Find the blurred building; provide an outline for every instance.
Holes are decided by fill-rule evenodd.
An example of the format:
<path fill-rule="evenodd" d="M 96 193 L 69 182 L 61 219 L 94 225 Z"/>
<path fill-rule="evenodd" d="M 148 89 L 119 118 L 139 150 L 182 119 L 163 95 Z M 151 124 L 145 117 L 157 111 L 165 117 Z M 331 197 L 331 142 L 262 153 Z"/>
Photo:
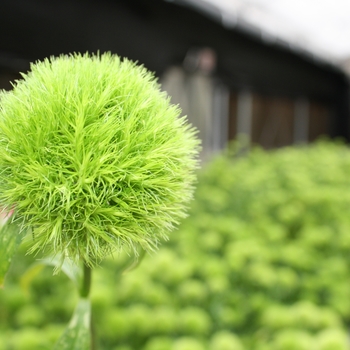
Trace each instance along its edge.
<path fill-rule="evenodd" d="M 142 63 L 159 77 L 163 87 L 172 97 L 173 103 L 179 103 L 191 122 L 199 128 L 203 144 L 203 158 L 207 158 L 239 134 L 245 134 L 254 142 L 270 148 L 311 141 L 322 135 L 350 140 L 349 117 L 349 81 L 343 70 L 333 64 L 279 39 L 273 39 L 258 27 L 252 25 L 237 17 L 224 16 L 218 7 L 200 0 L 24 0 L 1 0 L 0 5 L 0 88 L 10 88 L 9 81 L 19 78 L 18 72 L 29 70 L 29 62 L 49 56 L 63 53 L 109 51 Z"/>

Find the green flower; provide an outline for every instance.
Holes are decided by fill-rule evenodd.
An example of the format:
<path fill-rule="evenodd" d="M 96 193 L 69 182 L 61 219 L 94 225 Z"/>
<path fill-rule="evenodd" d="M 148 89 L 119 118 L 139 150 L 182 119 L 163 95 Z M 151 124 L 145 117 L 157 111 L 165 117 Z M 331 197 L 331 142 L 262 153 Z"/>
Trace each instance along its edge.
<path fill-rule="evenodd" d="M 31 228 L 33 239 L 31 251 L 38 251 L 49 248 L 53 254 L 63 254 L 75 260 L 82 259 L 92 265 L 111 252 L 126 249 L 136 250 L 139 246 L 148 251 L 154 250 L 161 240 L 165 239 L 180 219 L 185 216 L 187 203 L 192 197 L 199 144 L 195 131 L 180 114 L 179 107 L 171 105 L 166 94 L 161 92 L 154 76 L 143 67 L 111 54 L 95 55 L 74 55 L 47 59 L 32 65 L 31 72 L 23 75 L 24 79 L 17 82 L 11 92 L 0 92 L 0 206 L 7 208 L 16 208 L 15 218 L 25 228 Z"/>

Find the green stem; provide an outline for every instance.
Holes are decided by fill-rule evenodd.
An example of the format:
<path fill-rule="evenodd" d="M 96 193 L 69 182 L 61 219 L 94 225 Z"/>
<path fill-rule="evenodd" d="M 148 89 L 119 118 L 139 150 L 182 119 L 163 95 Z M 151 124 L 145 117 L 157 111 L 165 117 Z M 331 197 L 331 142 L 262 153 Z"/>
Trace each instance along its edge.
<path fill-rule="evenodd" d="M 89 296 L 91 285 L 91 278 L 92 270 L 84 261 L 83 266 L 83 278 L 80 292 L 80 296 L 83 298 L 88 298 Z"/>
<path fill-rule="evenodd" d="M 80 297 L 83 298 L 88 298 L 90 293 L 91 285 L 91 281 L 92 271 L 91 267 L 87 265 L 85 261 L 83 261 L 83 274 L 81 286 L 80 291 Z M 91 314 L 90 324 L 91 340 L 91 344 L 90 349 L 93 350 L 97 349 L 96 346 L 95 331 L 94 326 L 92 323 L 92 316 Z"/>

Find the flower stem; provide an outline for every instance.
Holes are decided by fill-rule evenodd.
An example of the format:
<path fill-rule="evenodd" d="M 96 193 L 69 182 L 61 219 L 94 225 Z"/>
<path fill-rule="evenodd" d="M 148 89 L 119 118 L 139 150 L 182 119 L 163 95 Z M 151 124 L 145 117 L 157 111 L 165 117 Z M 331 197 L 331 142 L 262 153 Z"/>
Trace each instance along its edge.
<path fill-rule="evenodd" d="M 92 271 L 91 267 L 88 266 L 84 260 L 83 267 L 83 278 L 80 292 L 80 296 L 83 298 L 88 298 L 89 296 L 91 284 L 91 277 Z"/>
<path fill-rule="evenodd" d="M 87 265 L 85 261 L 83 261 L 83 274 L 81 286 L 80 291 L 80 297 L 83 298 L 88 298 L 90 293 L 91 285 L 91 279 L 92 271 L 91 267 Z M 96 343 L 94 326 L 92 323 L 92 316 L 90 320 L 91 343 L 90 350 L 95 350 L 96 348 Z"/>

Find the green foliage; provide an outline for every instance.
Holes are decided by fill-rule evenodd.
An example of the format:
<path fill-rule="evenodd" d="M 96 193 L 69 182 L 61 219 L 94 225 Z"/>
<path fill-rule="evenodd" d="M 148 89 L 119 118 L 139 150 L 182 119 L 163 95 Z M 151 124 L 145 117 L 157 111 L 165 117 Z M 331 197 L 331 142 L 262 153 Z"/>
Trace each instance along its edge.
<path fill-rule="evenodd" d="M 128 256 L 118 255 L 115 260 L 106 259 L 101 268 L 96 269 L 91 297 L 100 350 L 259 350 L 348 350 L 348 329 L 350 322 L 350 214 L 350 151 L 345 145 L 323 142 L 309 147 L 287 148 L 272 152 L 253 150 L 244 157 L 228 156 L 219 157 L 201 171 L 195 200 L 192 205 L 191 214 L 172 238 L 157 254 L 148 254 L 136 270 L 120 276 L 119 269 L 128 260 Z M 60 332 L 46 334 L 47 324 L 42 324 L 42 318 L 57 330 L 69 319 L 77 295 L 69 291 L 72 283 L 61 274 L 52 278 L 47 269 L 34 280 L 28 296 L 22 295 L 13 283 L 25 263 L 19 260 L 8 277 L 8 291 L 0 291 L 0 321 L 0 337 L 9 350 L 14 338 L 25 336 L 25 332 L 42 330 L 43 344 L 54 344 Z M 28 306 L 43 308 L 32 317 L 26 316 Z"/>
<path fill-rule="evenodd" d="M 80 299 L 75 310 L 72 318 L 64 333 L 63 334 L 55 345 L 54 350 L 91 350 L 91 335 L 90 331 L 91 309 L 91 302 L 87 299 Z"/>
<path fill-rule="evenodd" d="M 11 215 L 0 212 L 0 288 L 3 287 L 6 275 L 11 263 L 12 259 L 16 252 L 21 242 L 24 233 L 20 231 L 20 227 L 15 223 L 11 221 L 13 220 L 9 217 Z"/>
<path fill-rule="evenodd" d="M 54 254 L 63 254 L 74 260 L 81 258 L 91 265 L 99 261 L 111 252 L 125 249 L 137 252 L 139 246 L 148 251 L 154 250 L 160 241 L 168 237 L 168 233 L 185 215 L 186 204 L 191 199 L 195 177 L 194 170 L 197 166 L 198 141 L 195 136 L 195 130 L 188 125 L 184 117 L 179 117 L 180 111 L 159 88 L 153 75 L 144 68 L 124 59 L 108 54 L 94 56 L 77 54 L 48 59 L 32 65 L 31 72 L 23 75 L 24 79 L 16 82 L 12 91 L 0 93 L 0 205 L 8 209 L 15 207 L 17 220 L 22 226 L 32 228 L 32 242 L 31 251 L 40 251 L 47 248 Z"/>

